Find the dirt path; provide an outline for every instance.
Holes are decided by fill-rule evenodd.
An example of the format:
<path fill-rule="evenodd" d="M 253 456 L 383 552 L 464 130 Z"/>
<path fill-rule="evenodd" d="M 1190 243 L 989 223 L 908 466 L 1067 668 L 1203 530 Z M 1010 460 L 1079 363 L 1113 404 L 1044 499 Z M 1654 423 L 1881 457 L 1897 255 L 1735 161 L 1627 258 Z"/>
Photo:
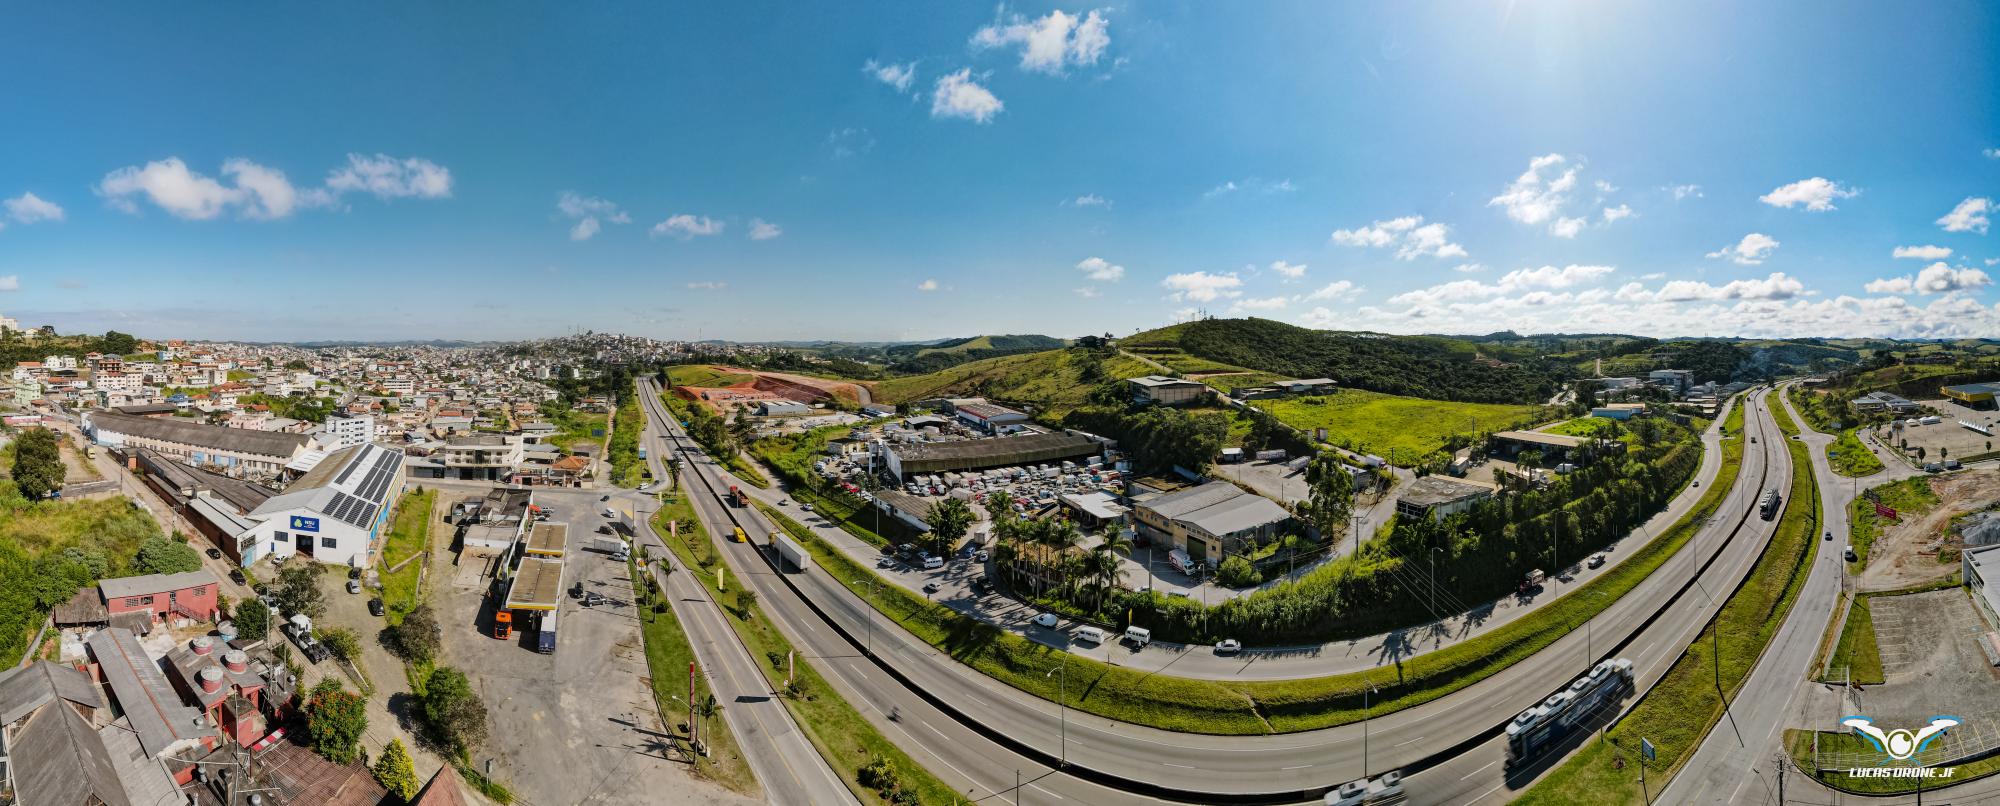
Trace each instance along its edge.
<path fill-rule="evenodd" d="M 1944 579 L 1958 570 L 1958 564 L 1937 562 L 1940 548 L 1957 548 L 1960 540 L 1950 532 L 1951 521 L 1959 515 L 1984 509 L 2000 498 L 2000 471 L 1974 470 L 1930 478 L 1930 485 L 1941 501 L 1931 511 L 1890 526 L 1873 542 L 1869 565 L 1859 577 L 1860 590 L 1892 590 Z"/>

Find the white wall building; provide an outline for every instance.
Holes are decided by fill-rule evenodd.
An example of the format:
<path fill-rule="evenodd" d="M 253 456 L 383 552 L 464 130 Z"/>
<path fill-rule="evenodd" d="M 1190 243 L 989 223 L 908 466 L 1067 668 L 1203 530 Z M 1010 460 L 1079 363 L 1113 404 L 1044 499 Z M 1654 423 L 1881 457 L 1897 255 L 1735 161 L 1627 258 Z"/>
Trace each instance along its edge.
<path fill-rule="evenodd" d="M 328 443 L 327 448 L 331 450 L 362 445 L 372 441 L 375 434 L 374 419 L 368 415 L 355 415 L 336 412 L 329 415 L 325 423 Z"/>
<path fill-rule="evenodd" d="M 304 477 L 245 516 L 257 525 L 236 535 L 244 566 L 266 555 L 285 557 L 300 553 L 318 562 L 355 567 L 373 565 L 391 508 L 407 480 L 401 451 L 368 444 L 341 450 L 326 457 Z"/>

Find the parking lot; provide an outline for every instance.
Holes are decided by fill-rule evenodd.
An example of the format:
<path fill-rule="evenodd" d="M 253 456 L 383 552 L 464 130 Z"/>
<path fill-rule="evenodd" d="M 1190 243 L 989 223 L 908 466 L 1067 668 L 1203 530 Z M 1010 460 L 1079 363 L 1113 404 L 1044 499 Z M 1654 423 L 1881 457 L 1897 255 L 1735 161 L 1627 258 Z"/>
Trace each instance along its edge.
<path fill-rule="evenodd" d="M 1954 588 L 1917 594 L 1874 597 L 1869 603 L 1883 664 L 1885 683 L 1853 693 L 1849 713 L 1866 714 L 1879 724 L 1920 725 L 1936 714 L 1949 714 L 1966 720 L 1941 740 L 1943 755 L 2000 744 L 2000 680 L 1977 642 L 1987 628 L 1964 589 Z"/>
<path fill-rule="evenodd" d="M 1925 461 L 1938 461 L 1943 458 L 1971 456 L 1993 450 L 1992 446 L 2000 443 L 2000 439 L 1973 431 L 1958 424 L 1961 419 L 1987 428 L 2000 435 L 2000 412 L 1970 409 L 1946 399 L 1920 401 L 1923 405 L 1938 411 L 1941 422 L 1928 425 L 1909 426 L 1906 418 L 1900 432 L 1889 426 L 1879 426 L 1875 430 L 1885 444 L 1900 445 L 1907 442 L 1910 459 L 1915 462 L 1915 448 L 1925 448 Z"/>
<path fill-rule="evenodd" d="M 492 753 L 493 772 L 528 804 L 648 804 L 661 802 L 662 787 L 672 787 L 674 803 L 742 803 L 743 799 L 693 777 L 682 761 L 672 755 L 647 682 L 650 675 L 633 607 L 632 585 L 626 565 L 600 552 L 583 549 L 604 522 L 598 493 L 537 491 L 536 502 L 553 510 L 553 521 L 570 523 L 570 543 L 566 552 L 556 651 L 546 655 L 535 651 L 529 631 L 517 629 L 515 641 L 491 638 L 491 606 L 484 601 L 485 585 L 443 585 L 432 594 L 444 626 L 444 661 L 465 671 L 488 706 L 490 731 L 484 750 Z M 568 594 L 577 585 L 604 598 L 604 604 L 586 608 Z M 486 763 L 484 755 L 475 755 L 475 764 Z"/>

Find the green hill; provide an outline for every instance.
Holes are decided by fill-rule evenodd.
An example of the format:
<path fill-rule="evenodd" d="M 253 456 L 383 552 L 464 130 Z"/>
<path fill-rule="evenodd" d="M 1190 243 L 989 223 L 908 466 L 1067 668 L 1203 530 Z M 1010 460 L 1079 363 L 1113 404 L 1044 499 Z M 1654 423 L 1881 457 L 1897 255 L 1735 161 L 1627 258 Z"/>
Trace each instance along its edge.
<path fill-rule="evenodd" d="M 1082 404 L 1094 386 L 1106 380 L 1149 374 L 1152 369 L 1137 361 L 1116 354 L 1100 358 L 1083 349 L 1061 349 L 975 360 L 930 373 L 866 382 L 876 402 L 892 404 L 931 398 L 958 396 L 982 396 L 1002 401 L 1033 404 L 1052 409 L 1068 409 Z"/>

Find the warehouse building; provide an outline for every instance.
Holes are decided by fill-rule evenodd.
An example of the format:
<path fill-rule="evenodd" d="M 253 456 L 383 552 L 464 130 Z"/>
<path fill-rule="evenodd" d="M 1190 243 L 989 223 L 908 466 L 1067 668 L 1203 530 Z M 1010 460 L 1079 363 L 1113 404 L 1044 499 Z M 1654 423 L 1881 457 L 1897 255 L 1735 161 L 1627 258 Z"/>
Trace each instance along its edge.
<path fill-rule="evenodd" d="M 1198 403 L 1209 394 L 1208 387 L 1198 382 L 1158 375 L 1149 375 L 1125 380 L 1135 403 L 1174 406 Z"/>
<path fill-rule="evenodd" d="M 899 479 L 918 474 L 973 470 L 1080 459 L 1099 453 L 1102 449 L 1097 440 L 1071 433 L 1045 433 L 960 441 L 887 445 L 882 450 L 887 469 Z"/>
<path fill-rule="evenodd" d="M 1940 392 L 1946 397 L 1975 409 L 1992 409 L 1996 407 L 1995 396 L 2000 390 L 2000 383 L 1988 382 L 1943 387 Z"/>
<path fill-rule="evenodd" d="M 300 553 L 317 562 L 363 568 L 371 564 L 394 501 L 405 485 L 404 455 L 398 450 L 371 444 L 335 451 L 281 494 L 273 497 L 243 517 L 258 524 L 236 536 L 243 564 L 247 565 L 266 555 L 285 557 Z"/>
<path fill-rule="evenodd" d="M 235 478 L 277 479 L 283 476 L 287 467 L 313 447 L 309 438 L 301 434 L 241 429 L 206 425 L 183 418 L 160 418 L 96 411 L 87 416 L 86 427 L 96 444 L 128 451 L 148 449 L 180 462 Z"/>
<path fill-rule="evenodd" d="M 1151 539 L 1185 551 L 1190 560 L 1216 566 L 1228 555 L 1244 553 L 1277 537 L 1280 526 L 1292 518 L 1285 508 L 1266 498 L 1252 494 L 1226 481 L 1212 481 L 1197 486 L 1134 503 L 1128 515 L 1139 532 Z"/>
<path fill-rule="evenodd" d="M 1454 480 L 1438 476 L 1426 476 L 1415 481 L 1398 499 L 1396 504 L 1398 517 L 1440 520 L 1469 509 L 1479 502 L 1491 497 L 1494 492 L 1492 488 L 1468 482 Z"/>

